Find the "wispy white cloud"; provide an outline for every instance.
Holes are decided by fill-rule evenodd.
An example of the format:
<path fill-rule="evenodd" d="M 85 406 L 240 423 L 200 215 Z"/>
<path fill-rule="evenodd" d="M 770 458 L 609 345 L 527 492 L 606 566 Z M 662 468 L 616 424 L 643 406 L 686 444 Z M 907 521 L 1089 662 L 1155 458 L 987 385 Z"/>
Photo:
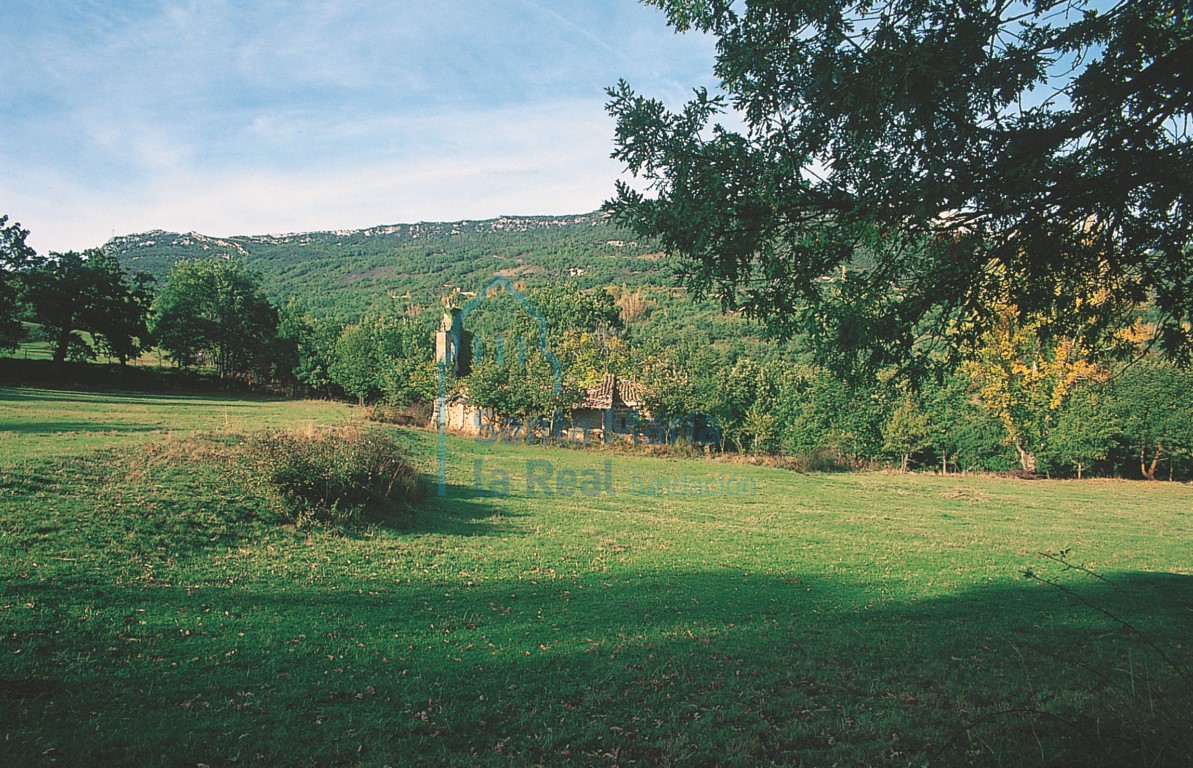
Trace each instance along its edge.
<path fill-rule="evenodd" d="M 603 88 L 624 76 L 644 92 L 680 100 L 692 85 L 709 84 L 710 46 L 706 39 L 674 36 L 658 13 L 631 0 L 495 0 L 485 3 L 445 0 L 435 4 L 334 2 L 164 2 L 93 3 L 77 0 L 48 4 L 20 0 L 0 29 L 0 81 L 0 210 L 31 229 L 31 242 L 41 250 L 89 247 L 116 235 L 156 227 L 222 234 L 345 228 L 409 220 L 477 218 L 509 213 L 557 213 L 592 210 L 610 193 L 619 169 L 611 159 L 613 123 L 603 112 Z"/>
<path fill-rule="evenodd" d="M 546 115 L 537 107 L 511 108 L 449 116 L 418 118 L 397 127 L 409 137 L 402 151 L 383 152 L 366 162 L 347 164 L 314 162 L 286 167 L 236 167 L 214 170 L 186 166 L 113 187 L 109 197 L 59 171 L 38 179 L 39 194 L 22 194 L 21 187 L 33 187 L 33 179 L 0 180 L 0 197 L 28 213 L 21 221 L 34 232 L 34 245 L 58 250 L 98 245 L 113 235 L 156 228 L 221 235 L 350 228 L 418 220 L 482 219 L 505 214 L 551 214 L 594 210 L 610 193 L 619 168 L 608 156 L 609 123 L 598 102 L 559 103 Z M 34 222 L 57 222 L 54 229 L 37 227 Z"/>

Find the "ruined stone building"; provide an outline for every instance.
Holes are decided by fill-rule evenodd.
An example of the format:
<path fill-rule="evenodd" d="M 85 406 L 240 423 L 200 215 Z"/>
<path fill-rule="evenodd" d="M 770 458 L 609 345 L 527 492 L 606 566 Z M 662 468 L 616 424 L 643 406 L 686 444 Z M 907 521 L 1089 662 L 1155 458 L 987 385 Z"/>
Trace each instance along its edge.
<path fill-rule="evenodd" d="M 581 442 L 655 442 L 661 439 L 662 432 L 644 408 L 641 387 L 635 382 L 609 373 L 595 386 L 587 390 L 584 400 L 574 408 L 570 418 L 558 417 L 550 427 L 551 437 Z M 449 380 L 466 376 L 470 369 L 471 337 L 462 326 L 461 311 L 453 310 L 445 313 L 436 335 L 436 361 L 443 376 Z M 492 412 L 468 402 L 466 392 L 454 397 L 445 392 L 443 400 L 443 420 L 446 431 L 468 435 L 486 435 L 498 420 Z M 431 427 L 439 427 L 439 398 L 437 397 L 432 417 Z M 521 437 L 526 425 L 514 424 L 512 437 Z M 538 435 L 548 426 L 544 423 L 536 428 Z"/>

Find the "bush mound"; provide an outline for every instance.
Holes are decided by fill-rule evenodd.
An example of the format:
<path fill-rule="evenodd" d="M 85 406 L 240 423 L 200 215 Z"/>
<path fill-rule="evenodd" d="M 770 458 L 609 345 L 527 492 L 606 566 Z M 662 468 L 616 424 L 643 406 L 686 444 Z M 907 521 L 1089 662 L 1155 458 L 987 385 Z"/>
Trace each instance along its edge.
<path fill-rule="evenodd" d="M 402 406 L 381 403 L 369 406 L 365 413 L 365 418 L 374 422 L 404 426 L 425 427 L 432 422 L 433 414 L 433 404 L 429 402 L 420 402 Z"/>
<path fill-rule="evenodd" d="M 276 490 L 298 522 L 309 521 L 339 523 L 358 521 L 370 513 L 408 512 L 421 491 L 418 474 L 392 436 L 379 429 L 344 426 L 267 432 L 251 437 L 246 444 L 254 474 Z"/>

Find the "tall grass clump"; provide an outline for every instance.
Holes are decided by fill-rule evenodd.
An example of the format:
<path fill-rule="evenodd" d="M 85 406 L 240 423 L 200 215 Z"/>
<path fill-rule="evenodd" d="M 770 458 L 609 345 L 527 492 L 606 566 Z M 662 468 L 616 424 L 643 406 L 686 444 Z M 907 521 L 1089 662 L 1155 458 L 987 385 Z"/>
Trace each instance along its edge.
<path fill-rule="evenodd" d="M 246 444 L 251 470 L 256 478 L 267 483 L 279 495 L 296 522 L 345 523 L 357 522 L 369 515 L 384 516 L 408 512 L 421 492 L 418 474 L 394 438 L 385 431 L 357 426 L 342 426 L 265 432 L 251 437 Z"/>

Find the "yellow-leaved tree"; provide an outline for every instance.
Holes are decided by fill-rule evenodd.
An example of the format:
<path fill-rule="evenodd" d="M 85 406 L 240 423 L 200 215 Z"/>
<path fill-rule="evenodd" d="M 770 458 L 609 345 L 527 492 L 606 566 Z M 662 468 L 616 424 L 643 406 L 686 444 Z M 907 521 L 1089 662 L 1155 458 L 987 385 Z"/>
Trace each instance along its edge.
<path fill-rule="evenodd" d="M 1052 337 L 1045 333 L 1046 325 L 1041 319 L 1022 320 L 1015 305 L 1003 304 L 997 308 L 997 320 L 983 336 L 965 370 L 972 379 L 982 406 L 997 416 L 1005 428 L 1008 442 L 1017 450 L 1022 469 L 1027 472 L 1036 472 L 1036 453 L 1043 445 L 1056 413 L 1075 386 L 1082 381 L 1103 381 L 1109 376 L 1109 369 L 1093 361 L 1091 349 L 1077 337 Z"/>

